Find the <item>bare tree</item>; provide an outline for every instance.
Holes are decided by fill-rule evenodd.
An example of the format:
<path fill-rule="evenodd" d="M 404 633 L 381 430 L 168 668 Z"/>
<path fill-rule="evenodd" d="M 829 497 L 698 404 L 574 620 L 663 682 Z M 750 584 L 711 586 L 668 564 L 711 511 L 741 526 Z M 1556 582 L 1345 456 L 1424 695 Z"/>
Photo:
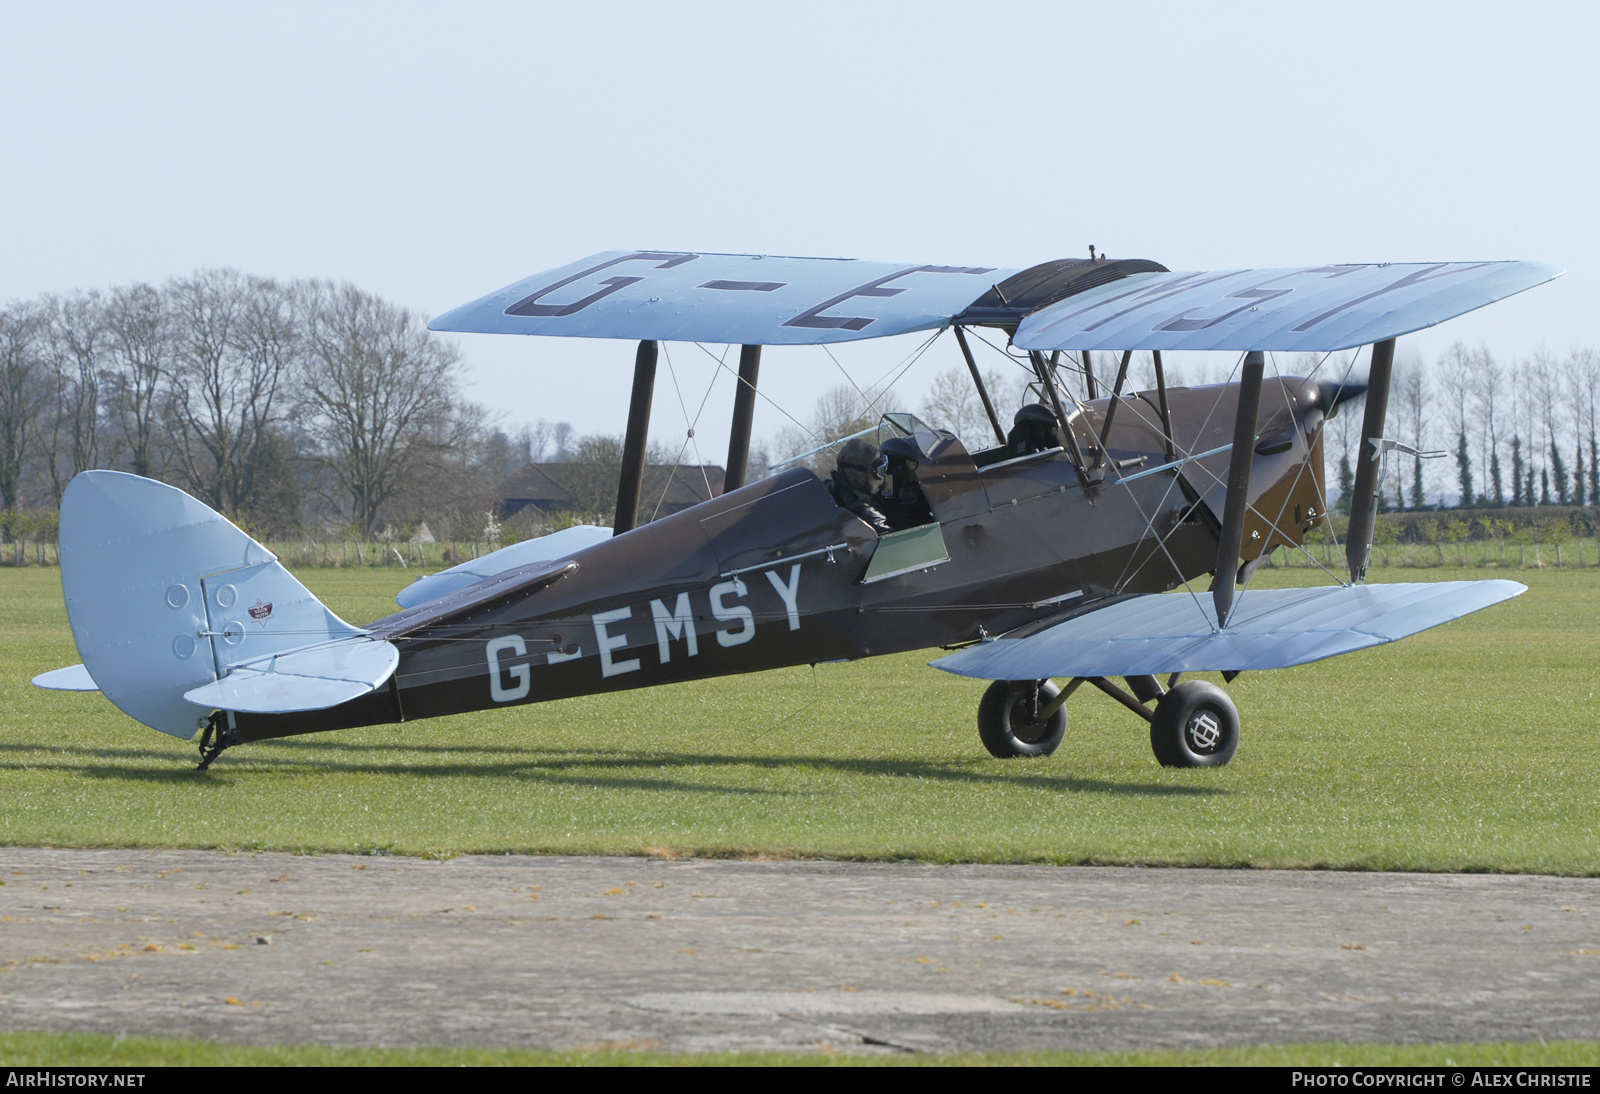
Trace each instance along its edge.
<path fill-rule="evenodd" d="M 613 523 L 615 516 L 615 503 L 622 466 L 623 440 L 618 435 L 583 435 L 570 445 L 567 459 L 554 466 L 546 465 L 545 472 L 566 491 L 578 518 L 604 524 Z M 657 518 L 673 481 L 682 466 L 674 463 L 672 453 L 652 441 L 647 447 L 645 466 L 641 485 L 638 521 L 645 523 Z M 698 480 L 707 493 L 716 488 L 708 478 Z M 702 477 L 704 468 L 695 468 Z"/>
<path fill-rule="evenodd" d="M 1530 451 L 1539 451 L 1544 463 L 1540 470 L 1540 504 L 1550 504 L 1553 500 L 1549 490 L 1551 476 L 1554 475 L 1559 494 L 1564 494 L 1566 473 L 1555 444 L 1558 430 L 1560 372 L 1558 362 L 1542 343 L 1531 356 L 1528 370 L 1530 406 L 1535 430 L 1543 427 L 1539 445 L 1530 443 Z"/>
<path fill-rule="evenodd" d="M 759 445 L 751 449 L 747 469 L 747 481 L 754 482 L 767 478 L 771 473 L 771 461 L 765 445 Z"/>
<path fill-rule="evenodd" d="M 112 290 L 105 312 L 105 327 L 111 350 L 108 402 L 110 419 L 116 424 L 121 454 L 132 473 L 147 477 L 157 475 L 162 457 L 162 426 L 159 414 L 162 378 L 170 367 L 173 348 L 172 324 L 161 294 L 148 284 L 141 283 Z"/>
<path fill-rule="evenodd" d="M 263 464 L 278 465 L 262 448 L 279 417 L 278 391 L 296 361 L 300 338 L 296 292 L 285 290 L 272 280 L 246 277 L 230 270 L 209 270 L 169 283 L 164 295 L 171 313 L 175 352 L 165 376 L 168 388 L 165 406 L 175 443 L 173 456 L 190 489 L 220 511 L 234 515 L 250 508 Z"/>
<path fill-rule="evenodd" d="M 460 429 L 460 442 L 413 463 L 400 485 L 381 506 L 378 523 L 409 529 L 426 521 L 435 532 L 448 532 L 455 538 L 482 543 L 484 527 L 504 492 L 510 466 L 521 469 L 520 452 L 500 430 L 483 426 L 487 413 L 469 403 L 458 403 L 454 413 Z"/>
<path fill-rule="evenodd" d="M 413 474 L 469 440 L 477 420 L 459 404 L 457 367 L 461 355 L 453 343 L 429 334 L 421 318 L 351 286 L 322 285 L 308 326 L 309 351 L 300 376 L 300 402 L 308 435 L 316 445 L 315 458 L 334 506 L 364 534 L 370 535 L 379 522 L 383 506 L 405 488 Z"/>
<path fill-rule="evenodd" d="M 1403 431 L 1408 443 L 1420 450 L 1426 447 L 1426 432 L 1431 394 L 1421 362 L 1413 359 L 1396 368 L 1398 375 L 1393 385 L 1398 432 Z M 1410 509 L 1422 509 L 1426 504 L 1423 461 L 1419 459 L 1402 459 L 1397 452 L 1391 459 L 1395 480 L 1395 500 L 1398 508 L 1404 506 L 1405 495 L 1404 478 L 1410 478 Z"/>
<path fill-rule="evenodd" d="M 589 515 L 601 523 L 610 523 L 614 518 L 615 502 L 622 465 L 623 442 L 620 437 L 601 435 L 588 435 L 579 438 L 571 447 L 570 458 L 561 464 L 559 484 L 566 490 L 576 511 Z M 641 509 L 650 493 L 641 483 Z M 647 458 L 647 466 L 660 460 L 659 454 L 655 460 Z"/>
<path fill-rule="evenodd" d="M 1585 480 L 1586 473 L 1592 478 L 1594 470 L 1593 464 L 1585 459 L 1585 433 L 1592 442 L 1594 434 L 1592 401 L 1600 392 L 1600 361 L 1591 347 L 1573 347 L 1562 362 L 1561 375 L 1563 391 L 1562 398 L 1569 416 L 1570 435 L 1574 453 L 1571 501 L 1578 506 L 1585 503 L 1589 485 Z"/>
<path fill-rule="evenodd" d="M 227 476 L 237 511 L 274 511 L 283 520 L 285 508 L 298 508 L 298 490 L 286 496 L 283 484 L 293 481 L 291 464 L 294 455 L 292 437 L 280 427 L 286 406 L 285 389 L 291 382 L 305 350 L 305 316 L 315 289 L 305 283 L 282 286 L 269 279 L 250 277 L 243 282 L 244 302 L 234 327 L 232 346 L 243 398 L 235 413 L 237 443 Z"/>
<path fill-rule="evenodd" d="M 1587 432 L 1588 466 L 1588 504 L 1600 507 L 1600 435 L 1600 381 L 1600 355 L 1591 347 L 1583 347 L 1572 352 L 1574 374 L 1576 383 L 1575 416 L 1581 424 L 1581 432 Z"/>
<path fill-rule="evenodd" d="M 562 421 L 554 424 L 552 431 L 553 460 L 566 460 L 570 453 L 574 435 L 574 431 L 570 423 Z"/>
<path fill-rule="evenodd" d="M 21 504 L 25 466 L 31 454 L 39 419 L 50 392 L 42 344 L 46 320 L 38 305 L 15 303 L 0 308 L 0 509 L 12 510 Z"/>
<path fill-rule="evenodd" d="M 476 462 L 481 464 L 490 479 L 496 483 L 514 474 L 529 462 L 530 443 L 525 437 L 508 435 L 502 428 L 489 428 L 477 440 Z"/>
<path fill-rule="evenodd" d="M 523 450 L 526 462 L 531 463 L 543 462 L 546 452 L 551 449 L 554 438 L 555 424 L 542 418 L 531 424 L 525 424 L 516 436 L 516 440 Z"/>
<path fill-rule="evenodd" d="M 49 428 L 44 456 L 53 496 L 59 498 L 67 480 L 79 471 L 99 466 L 99 426 L 101 411 L 101 377 L 107 339 L 104 319 L 105 301 L 97 291 L 75 293 L 64 298 L 46 297 L 43 303 L 48 324 L 45 335 L 53 398 L 48 412 Z"/>
<path fill-rule="evenodd" d="M 1470 359 L 1471 391 L 1480 424 L 1480 473 L 1484 475 L 1483 496 L 1495 506 L 1505 505 L 1504 483 L 1498 448 L 1499 414 L 1505 380 L 1500 367 L 1492 355 L 1486 342 L 1481 344 Z"/>
<path fill-rule="evenodd" d="M 922 400 L 919 413 L 929 424 L 950 430 L 963 440 L 969 449 L 976 450 L 990 447 L 994 444 L 993 429 L 970 373 L 965 367 L 955 367 L 936 374 L 929 390 Z M 998 370 L 991 370 L 983 375 L 984 384 L 994 403 L 1002 428 L 1007 427 L 1019 401 L 1012 383 Z"/>
<path fill-rule="evenodd" d="M 232 511 L 226 477 L 238 441 L 235 418 L 239 397 L 236 362 L 231 351 L 233 330 L 244 302 L 237 275 L 230 271 L 203 271 L 191 277 L 169 282 L 162 295 L 172 322 L 174 350 L 164 377 L 167 387 L 163 408 L 175 446 L 173 457 L 189 491 L 219 510 Z"/>
<path fill-rule="evenodd" d="M 1457 471 L 1458 506 L 1464 508 L 1472 506 L 1475 495 L 1471 464 L 1471 451 L 1468 439 L 1470 390 L 1473 372 L 1473 356 L 1464 343 L 1458 341 L 1449 348 L 1440 363 L 1440 384 L 1444 389 L 1450 413 L 1449 425 L 1453 434 Z"/>
<path fill-rule="evenodd" d="M 1338 496 L 1334 503 L 1339 511 L 1348 512 L 1353 485 L 1355 453 L 1352 448 L 1358 444 L 1362 418 L 1361 407 L 1364 402 L 1364 395 L 1338 405 L 1332 420 L 1324 430 L 1327 459 L 1337 452 Z M 1352 380 L 1350 374 L 1353 364 L 1353 355 L 1335 355 L 1299 354 L 1295 362 L 1295 370 L 1298 374 L 1341 383 L 1361 384 L 1359 378 Z"/>
<path fill-rule="evenodd" d="M 1536 502 L 1533 489 L 1534 467 L 1533 455 L 1537 447 L 1535 422 L 1528 363 L 1519 359 L 1513 361 L 1507 369 L 1507 379 L 1510 395 L 1512 430 L 1512 483 L 1511 500 L 1513 505 L 1532 505 Z"/>
<path fill-rule="evenodd" d="M 810 421 L 806 427 L 788 426 L 779 431 L 775 444 L 784 459 L 831 443 L 874 426 L 881 418 L 881 408 L 893 408 L 894 392 L 888 388 L 869 404 L 854 388 L 840 385 L 829 389 L 817 398 Z M 808 460 L 809 465 L 825 478 L 834 468 L 834 458 L 830 450 Z"/>

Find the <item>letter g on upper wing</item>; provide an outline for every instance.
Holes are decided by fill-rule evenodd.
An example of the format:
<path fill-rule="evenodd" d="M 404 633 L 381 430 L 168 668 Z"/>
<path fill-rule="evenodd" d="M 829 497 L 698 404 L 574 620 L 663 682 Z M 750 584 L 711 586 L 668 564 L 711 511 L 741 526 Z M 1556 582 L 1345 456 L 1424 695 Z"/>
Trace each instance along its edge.
<path fill-rule="evenodd" d="M 663 252 L 634 252 L 591 266 L 528 295 L 505 309 L 505 314 L 520 316 L 566 316 L 575 314 L 616 291 L 643 280 L 644 276 L 612 276 L 596 282 L 599 287 L 588 295 L 569 303 L 539 303 L 543 298 L 558 290 L 582 281 L 597 273 L 623 263 L 643 261 L 652 263 L 655 269 L 670 269 L 700 257 L 691 253 Z"/>

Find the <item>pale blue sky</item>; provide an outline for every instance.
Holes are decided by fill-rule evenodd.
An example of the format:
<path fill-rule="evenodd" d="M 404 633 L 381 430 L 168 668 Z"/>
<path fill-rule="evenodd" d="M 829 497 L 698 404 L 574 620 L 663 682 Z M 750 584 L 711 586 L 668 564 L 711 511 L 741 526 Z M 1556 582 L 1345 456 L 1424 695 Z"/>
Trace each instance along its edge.
<path fill-rule="evenodd" d="M 606 249 L 650 247 L 1017 266 L 1100 248 L 1182 269 L 1356 261 L 1532 258 L 1568 267 L 1565 279 L 1405 341 L 1430 357 L 1459 337 L 1509 355 L 1600 342 L 1594 305 L 1600 259 L 1595 213 L 1598 9 L 1594 4 L 976 4 L 902 3 L 704 4 L 44 4 L 0 3 L 0 300 L 229 266 L 259 274 L 347 279 L 431 315 L 524 276 Z M 633 347 L 618 343 L 464 336 L 472 396 L 517 419 L 569 419 L 581 430 L 622 430 Z M 820 349 L 769 351 L 762 386 L 797 414 L 840 375 Z M 731 384 L 715 388 L 696 437 L 709 463 L 723 459 Z M 899 341 L 835 351 L 857 378 L 876 376 L 911 348 Z M 671 350 L 691 416 L 711 376 L 709 359 L 691 346 Z M 659 439 L 672 443 L 684 430 L 665 367 L 656 399 Z M 956 353 L 943 342 L 902 387 L 910 396 Z M 755 429 L 770 436 L 783 420 L 763 404 Z"/>

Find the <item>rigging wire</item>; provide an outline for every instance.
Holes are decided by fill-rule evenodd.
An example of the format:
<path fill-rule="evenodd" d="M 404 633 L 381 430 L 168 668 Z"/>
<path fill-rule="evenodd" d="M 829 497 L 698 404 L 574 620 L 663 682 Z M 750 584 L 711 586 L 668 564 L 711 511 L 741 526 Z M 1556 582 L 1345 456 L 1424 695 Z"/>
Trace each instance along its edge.
<path fill-rule="evenodd" d="M 1184 458 L 1184 467 L 1192 464 L 1214 477 L 1217 477 L 1201 464 L 1191 459 L 1194 455 L 1193 451 L 1184 451 L 1174 438 L 1173 444 L 1174 452 Z M 1224 391 L 1220 390 L 1195 437 L 1204 437 L 1214 414 L 1221 401 Z M 1121 400 L 1121 405 L 1126 406 L 1141 421 L 1148 425 L 1152 425 L 1142 408 L 1132 399 Z M 1173 490 L 1178 487 L 1180 472 L 1174 474 L 1172 481 L 1168 484 L 1157 504 L 1158 509 L 1165 506 Z M 1147 531 L 1155 537 L 1165 553 L 1165 539 L 1155 529 L 1151 518 L 1145 515 L 1134 497 L 1135 506 L 1140 509 L 1141 515 L 1145 517 Z M 1119 589 L 1124 587 L 1126 581 L 1140 572 L 1136 569 L 1133 574 L 1129 574 L 1128 567 L 1132 566 L 1134 560 L 1131 555 L 1113 587 Z M 1242 354 L 1234 366 L 1234 372 L 1241 367 L 1244 359 Z M 1132 497 L 1132 488 L 1120 479 L 1119 481 Z M 1178 575 L 1184 582 L 1186 588 L 1188 588 L 1188 581 L 1180 571 Z M 1232 382 L 1233 371 L 1229 375 L 1229 380 L 1224 382 L 1223 387 Z M 1175 525 L 1167 536 L 1175 534 L 1179 526 Z"/>
<path fill-rule="evenodd" d="M 1286 498 L 1276 517 L 1270 517 L 1252 504 L 1247 507 L 1248 512 L 1252 513 L 1267 524 L 1275 532 L 1288 538 L 1279 523 L 1287 508 L 1288 502 Z M 1342 585 L 1349 585 L 1346 581 L 1315 557 L 1302 541 L 1297 547 L 1312 563 Z M 1114 586 L 1120 589 L 1147 564 L 1155 556 L 1152 555 L 1129 575 L 1127 567 L 1133 566 L 1133 558 L 1130 559 Z M 1136 400 L 1130 399 L 1123 403 L 1146 425 L 1154 428 L 1154 423 L 1148 418 L 1140 404 Z M 1155 538 L 1165 554 L 1166 538 L 1156 533 L 1152 520 L 1145 515 L 1146 528 Z M 1348 362 L 1343 376 L 1340 381 L 1341 387 L 1347 384 L 1351 373 L 1359 356 L 1357 352 Z M 1204 465 L 1197 463 L 1193 464 L 1214 480 L 1216 484 L 1226 486 L 1225 481 Z M 1295 482 L 1290 488 L 1290 494 L 1300 480 L 1309 470 L 1309 463 L 1303 460 L 1301 466 L 1297 472 Z M 1311 481 L 1318 486 L 1318 500 L 1323 506 L 1323 512 L 1327 514 L 1327 507 L 1325 491 L 1313 476 Z M 1317 373 L 1326 363 L 1333 351 L 1329 351 L 1314 367 L 1307 378 L 1314 379 Z M 1218 400 L 1214 402 L 1200 433 L 1204 435 L 1205 429 L 1220 403 L 1221 393 L 1219 391 Z M 1163 505 L 1177 483 L 1176 474 L 1157 506 L 1158 510 Z M 1302 424 L 1297 421 L 1296 428 L 1299 435 L 1309 450 L 1309 441 Z M 1185 452 L 1174 440 L 1174 449 L 1186 459 L 1191 456 L 1192 452 Z M 1274 357 L 1274 375 L 1281 380 L 1282 376 Z M 1139 506 L 1137 498 L 1131 498 L 1144 517 L 1143 508 Z M 1230 371 L 1229 378 L 1225 383 L 1231 383 L 1234 373 Z M 1133 497 L 1131 487 L 1125 487 Z M 1175 527 L 1173 531 L 1168 533 L 1169 537 L 1176 531 Z M 1288 399 L 1288 394 L 1285 390 L 1284 395 Z M 1188 588 L 1188 583 L 1185 579 L 1185 587 Z M 1337 536 L 1333 538 L 1337 545 Z M 1238 363 L 1243 361 L 1242 355 Z M 1236 363 L 1235 370 L 1240 366 Z M 1168 554 L 1169 562 L 1172 557 Z M 1330 532 L 1332 527 L 1330 520 Z"/>
<path fill-rule="evenodd" d="M 1024 351 L 1012 352 L 1011 346 L 1002 347 L 989 340 L 975 327 L 969 327 L 967 332 L 1023 371 L 1027 379 L 1025 390 L 1040 385 L 1032 366 L 1031 354 Z M 1083 369 L 1069 357 L 1067 363 L 1058 362 L 1049 366 L 1058 394 L 1081 411 L 1083 403 L 1069 385 L 1061 381 L 1058 374 L 1063 371 L 1084 375 Z"/>
<path fill-rule="evenodd" d="M 866 392 L 881 388 L 876 396 L 869 396 L 845 373 L 857 391 L 866 402 L 865 413 L 873 413 L 875 404 L 889 395 L 895 383 L 910 369 L 944 332 L 944 328 L 940 328 L 900 360 L 880 374 L 878 378 L 867 385 Z M 823 344 L 824 349 L 843 373 L 843 367 L 833 355 L 831 349 Z M 848 412 L 854 416 L 856 403 L 853 399 Z"/>
<path fill-rule="evenodd" d="M 858 403 L 866 400 L 864 412 L 877 413 L 876 403 L 890 393 L 895 382 L 914 366 L 943 333 L 942 329 L 936 331 L 899 361 L 889 367 L 863 390 L 826 345 L 822 347 L 855 389 L 859 397 L 851 400 L 846 412 L 854 417 Z M 768 395 L 758 389 L 757 393 L 801 430 L 812 442 L 822 442 L 822 434 L 806 425 Z M 702 344 L 695 343 L 703 352 L 717 360 Z M 732 369 L 724 362 L 718 361 L 719 365 L 731 373 Z M 866 393 L 881 388 L 875 396 Z M 827 442 L 820 445 L 826 449 L 832 442 Z"/>
<path fill-rule="evenodd" d="M 894 384 L 920 360 L 923 355 L 927 352 L 943 333 L 943 329 L 937 331 L 912 352 L 892 378 L 885 385 L 877 398 L 885 398 L 892 389 Z"/>
<path fill-rule="evenodd" d="M 672 472 L 668 476 L 651 516 L 652 522 L 658 515 L 675 477 L 685 451 L 692 443 L 705 487 L 707 500 L 712 496 L 712 489 L 705 471 L 705 462 L 695 439 L 695 429 L 719 374 L 713 370 L 710 382 L 693 419 L 689 417 L 672 361 L 667 342 L 662 342 L 661 346 L 686 424 L 686 437 L 675 458 Z"/>
<path fill-rule="evenodd" d="M 1124 489 L 1145 522 L 1146 530 L 1155 533 L 1156 542 L 1182 583 L 1185 590 L 1190 596 L 1201 613 L 1201 617 L 1210 625 L 1210 616 L 1205 610 L 1189 579 L 1185 576 L 1168 549 L 1166 539 L 1175 534 L 1181 524 L 1175 524 L 1173 529 L 1164 537 L 1155 532 L 1152 516 L 1145 512 L 1131 486 L 1123 482 Z M 1114 593 L 1119 592 L 1124 585 L 1123 576 L 1119 576 L 1117 583 L 1113 585 Z M 1126 575 L 1127 565 L 1132 565 L 1132 555 L 1124 568 L 1124 576 L 1130 577 L 1137 576 L 1138 570 L 1132 575 Z M 1212 626 L 1213 633 L 1217 633 L 1218 627 Z M 1174 476 L 1174 484 L 1176 481 L 1176 476 Z M 1151 559 L 1155 557 L 1152 552 Z"/>
<path fill-rule="evenodd" d="M 757 386 L 755 390 L 757 395 L 786 417 L 811 438 L 815 439 L 817 434 L 801 422 Z M 725 360 L 718 358 L 700 342 L 692 343 L 720 366 L 720 368 L 727 371 L 737 379 L 737 373 L 726 364 Z"/>
<path fill-rule="evenodd" d="M 1309 460 L 1311 441 L 1302 421 L 1290 416 L 1297 434 L 1307 449 L 1307 460 L 1303 461 L 1294 481 L 1286 495 L 1279 513 L 1280 518 L 1287 510 L 1288 498 L 1309 470 Z M 1325 483 L 1312 474 L 1311 481 L 1316 492 L 1318 503 L 1331 535 L 1333 527 L 1326 496 Z M 1298 548 L 1309 560 L 1342 585 L 1350 584 L 1314 557 L 1306 546 L 1302 535 Z M 1313 380 L 1335 351 L 1328 351 L 1310 370 L 1307 380 Z M 1341 388 L 1345 385 L 1359 353 L 1352 357 L 1340 382 Z M 1275 355 L 1269 355 L 1275 377 L 1281 381 L 1283 377 Z M 1328 413 L 1325 409 L 1321 428 L 1325 434 Z M 1274 530 L 1281 531 L 1275 519 L 1271 523 Z"/>
<path fill-rule="evenodd" d="M 1182 526 L 1177 522 L 1164 536 L 1156 530 L 1152 514 L 1145 511 L 1131 485 L 1125 479 L 1119 478 L 1118 483 L 1125 491 L 1144 522 L 1146 531 L 1153 538 L 1187 592 L 1201 611 L 1203 619 L 1208 617 L 1189 579 L 1185 576 L 1168 549 L 1167 542 Z M 1120 592 L 1155 556 L 1153 552 L 1135 569 L 1130 573 L 1137 555 L 1132 553 L 1113 585 L 1114 591 Z M 1120 405 L 1127 407 L 1137 420 L 1154 430 L 1160 427 L 1146 416 L 1146 409 L 1136 399 L 1129 397 L 1119 400 Z M 1162 511 L 1179 483 L 1182 472 L 1175 469 L 1172 479 L 1165 487 L 1155 506 L 1155 512 Z M 1173 451 L 1183 459 L 1183 466 L 1189 466 L 1194 451 L 1184 451 L 1174 438 Z M 1210 420 L 1210 413 L 1195 436 L 1203 437 Z M 1214 413 L 1221 397 L 1220 391 L 1217 399 L 1210 412 Z M 1212 627 L 1214 634 L 1218 628 Z"/>
<path fill-rule="evenodd" d="M 871 406 L 871 399 L 844 367 L 833 353 L 832 349 L 824 342 L 821 347 L 839 371 L 855 389 L 862 400 Z"/>
<path fill-rule="evenodd" d="M 816 663 L 810 665 L 813 689 L 812 698 L 802 706 L 791 710 L 789 714 L 753 737 L 752 741 L 762 740 L 809 710 L 819 702 L 822 697 Z"/>

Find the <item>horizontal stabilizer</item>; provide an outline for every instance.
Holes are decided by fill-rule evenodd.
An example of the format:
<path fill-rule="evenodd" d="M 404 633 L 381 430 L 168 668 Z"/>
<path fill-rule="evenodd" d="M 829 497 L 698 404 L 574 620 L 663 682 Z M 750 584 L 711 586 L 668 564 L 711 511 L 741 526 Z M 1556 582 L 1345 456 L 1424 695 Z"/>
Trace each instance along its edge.
<path fill-rule="evenodd" d="M 1565 271 L 1553 265 L 1524 261 L 1357 265 L 1195 272 L 1138 273 L 1070 297 L 1030 314 L 1017 328 L 1013 344 L 1029 351 L 1082 350 L 1202 350 L 1327 352 L 1377 342 L 1429 327 L 1558 277 Z"/>
<path fill-rule="evenodd" d="M 205 708 L 254 713 L 284 713 L 328 708 L 367 694 L 387 682 L 399 664 L 399 650 L 389 642 L 356 637 L 235 664 L 223 678 L 184 693 L 184 699 Z"/>
<path fill-rule="evenodd" d="M 79 664 L 40 674 L 32 678 L 33 685 L 46 690 L 81 691 L 100 691 L 85 665 Z"/>
<path fill-rule="evenodd" d="M 1022 636 L 984 642 L 932 662 L 932 666 L 961 676 L 1006 680 L 1033 680 L 1054 677 L 1110 677 L 1206 671 L 1238 671 L 1286 668 L 1394 641 L 1522 594 L 1527 587 L 1509 580 L 1387 584 L 1272 590 L 1248 590 L 1241 593 L 1225 630 L 1217 631 L 1210 598 L 1183 593 L 1152 594 L 1121 599 L 1041 629 L 1021 628 Z"/>
<path fill-rule="evenodd" d="M 941 327 L 994 286 L 1019 270 L 833 259 L 659 251 L 609 251 L 526 279 L 437 317 L 429 328 L 438 331 L 705 342 L 758 345 L 810 345 L 880 337 Z"/>
<path fill-rule="evenodd" d="M 564 557 L 613 538 L 613 529 L 603 527 L 576 525 L 538 538 L 520 542 L 434 574 L 420 577 L 400 592 L 395 599 L 400 607 L 410 609 L 509 570 L 535 563 Z"/>

